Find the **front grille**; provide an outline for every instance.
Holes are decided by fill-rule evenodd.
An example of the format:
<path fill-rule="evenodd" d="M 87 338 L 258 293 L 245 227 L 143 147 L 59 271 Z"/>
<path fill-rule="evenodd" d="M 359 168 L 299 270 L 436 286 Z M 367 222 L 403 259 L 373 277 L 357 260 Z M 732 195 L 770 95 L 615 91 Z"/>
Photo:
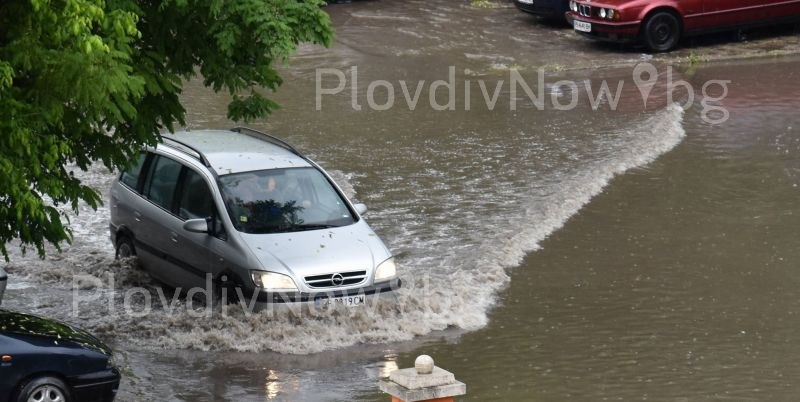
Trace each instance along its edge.
<path fill-rule="evenodd" d="M 354 285 L 364 282 L 366 278 L 367 271 L 352 271 L 348 272 L 344 272 L 320 275 L 308 276 L 304 278 L 307 285 L 312 288 L 327 288 Z"/>
<path fill-rule="evenodd" d="M 580 4 L 578 6 L 578 10 L 579 14 L 585 17 L 592 17 L 592 10 L 591 6 Z"/>

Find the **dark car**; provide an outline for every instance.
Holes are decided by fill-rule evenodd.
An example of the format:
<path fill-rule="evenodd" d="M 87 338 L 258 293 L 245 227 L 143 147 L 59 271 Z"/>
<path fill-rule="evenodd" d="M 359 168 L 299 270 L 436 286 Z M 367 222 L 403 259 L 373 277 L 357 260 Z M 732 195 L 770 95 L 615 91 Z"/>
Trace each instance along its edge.
<path fill-rule="evenodd" d="M 0 309 L 0 402 L 112 402 L 119 386 L 120 374 L 111 361 L 112 352 L 107 346 L 88 333 L 60 322 L 31 315 Z"/>
<path fill-rule="evenodd" d="M 568 17 L 573 23 L 575 30 L 591 38 L 607 41 L 622 42 L 639 41 L 652 52 L 662 52 L 674 49 L 683 37 L 712 32 L 741 29 L 780 23 L 800 21 L 800 1 L 771 0 L 578 0 L 571 2 Z"/>
<path fill-rule="evenodd" d="M 565 15 L 569 10 L 569 0 L 514 0 L 514 4 L 522 11 L 539 16 L 543 17 L 550 20 L 565 20 Z"/>

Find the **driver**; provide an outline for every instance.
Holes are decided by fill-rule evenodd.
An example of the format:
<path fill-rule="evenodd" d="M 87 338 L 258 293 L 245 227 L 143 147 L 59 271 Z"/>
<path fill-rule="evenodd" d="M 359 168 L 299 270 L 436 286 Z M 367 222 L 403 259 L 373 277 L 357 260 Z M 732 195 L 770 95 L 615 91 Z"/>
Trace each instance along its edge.
<path fill-rule="evenodd" d="M 288 203 L 294 201 L 296 205 L 306 208 L 310 207 L 312 203 L 308 200 L 303 198 L 302 193 L 298 187 L 297 182 L 287 183 L 285 178 L 281 177 L 277 178 L 273 176 L 269 176 L 264 186 L 264 192 L 262 195 L 264 199 L 271 199 L 280 203 Z"/>
<path fill-rule="evenodd" d="M 282 191 L 278 190 L 278 185 L 277 181 L 275 177 L 269 176 L 264 187 L 265 192 L 263 198 L 267 200 L 270 199 L 279 202 L 284 202 Z"/>

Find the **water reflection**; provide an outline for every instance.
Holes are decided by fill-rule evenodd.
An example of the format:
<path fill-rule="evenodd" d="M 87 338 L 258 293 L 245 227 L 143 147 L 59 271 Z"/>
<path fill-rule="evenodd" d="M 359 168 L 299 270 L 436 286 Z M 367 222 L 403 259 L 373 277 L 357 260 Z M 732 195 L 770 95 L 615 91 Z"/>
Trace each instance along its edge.
<path fill-rule="evenodd" d="M 268 370 L 268 374 L 266 378 L 265 388 L 266 400 L 275 400 L 281 392 L 281 384 L 279 381 L 277 373 L 275 370 Z"/>
<path fill-rule="evenodd" d="M 380 378 L 388 378 L 391 372 L 395 371 L 399 369 L 396 359 L 397 359 L 397 355 L 386 355 L 387 360 L 379 363 L 377 377 Z"/>

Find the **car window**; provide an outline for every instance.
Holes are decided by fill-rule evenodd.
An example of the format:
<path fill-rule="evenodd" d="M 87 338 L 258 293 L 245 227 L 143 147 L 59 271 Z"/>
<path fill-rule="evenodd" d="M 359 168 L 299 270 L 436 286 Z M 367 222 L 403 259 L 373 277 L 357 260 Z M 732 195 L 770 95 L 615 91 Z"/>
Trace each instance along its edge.
<path fill-rule="evenodd" d="M 143 152 L 138 157 L 132 166 L 127 170 L 123 172 L 120 178 L 120 181 L 135 190 L 138 190 L 138 185 L 140 174 L 146 159 L 147 154 Z"/>
<path fill-rule="evenodd" d="M 181 194 L 179 205 L 179 216 L 184 219 L 191 219 L 208 218 L 214 216 L 214 204 L 211 192 L 206 182 L 200 174 L 191 169 L 187 169 L 180 194 Z"/>
<path fill-rule="evenodd" d="M 224 175 L 220 177 L 221 190 L 234 227 L 241 232 L 257 234 L 302 231 L 344 226 L 356 221 L 348 208 L 346 202 L 321 172 L 314 168 L 288 168 L 256 171 Z"/>
<path fill-rule="evenodd" d="M 151 165 L 150 173 L 145 184 L 143 193 L 148 199 L 166 209 L 171 211 L 172 209 L 175 190 L 182 167 L 182 164 L 166 157 L 161 156 L 157 156 L 155 161 Z"/>

